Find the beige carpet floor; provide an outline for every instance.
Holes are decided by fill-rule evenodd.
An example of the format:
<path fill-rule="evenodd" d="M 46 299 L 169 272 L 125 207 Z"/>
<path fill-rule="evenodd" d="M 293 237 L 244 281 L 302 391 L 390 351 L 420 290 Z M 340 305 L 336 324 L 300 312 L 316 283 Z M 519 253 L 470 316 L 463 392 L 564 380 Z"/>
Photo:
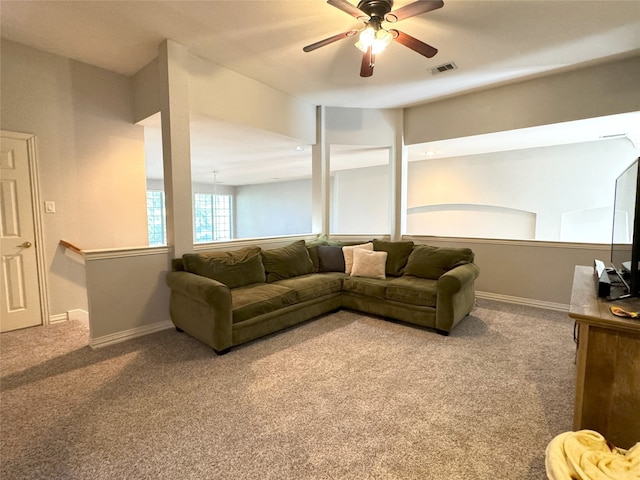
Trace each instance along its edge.
<path fill-rule="evenodd" d="M 482 479 L 544 479 L 544 448 L 555 435 L 571 429 L 575 377 L 573 323 L 565 313 L 482 301 L 448 338 L 434 332 L 343 310 L 235 349 L 221 358 L 189 336 L 168 330 L 95 351 L 86 346 L 87 330 L 73 322 L 0 334 L 0 478 L 7 479 Z"/>

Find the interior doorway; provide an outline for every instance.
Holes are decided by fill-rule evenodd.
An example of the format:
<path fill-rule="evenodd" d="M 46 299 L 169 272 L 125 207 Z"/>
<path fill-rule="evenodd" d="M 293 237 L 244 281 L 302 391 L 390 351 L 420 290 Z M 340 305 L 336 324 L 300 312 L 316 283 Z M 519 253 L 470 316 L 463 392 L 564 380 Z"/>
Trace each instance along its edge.
<path fill-rule="evenodd" d="M 2 298 L 0 314 L 0 331 L 4 332 L 48 323 L 46 288 L 40 214 L 35 135 L 1 131 L 0 140 L 0 242 L 1 252 L 0 294 Z"/>

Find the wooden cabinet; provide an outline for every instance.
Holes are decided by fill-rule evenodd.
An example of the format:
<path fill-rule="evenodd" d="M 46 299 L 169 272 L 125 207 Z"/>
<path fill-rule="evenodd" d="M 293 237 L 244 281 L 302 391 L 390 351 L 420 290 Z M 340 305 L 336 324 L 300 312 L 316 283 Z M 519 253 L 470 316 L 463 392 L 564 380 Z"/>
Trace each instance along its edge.
<path fill-rule="evenodd" d="M 574 430 L 589 429 L 597 431 L 613 444 L 622 448 L 629 448 L 640 441 L 640 320 L 616 317 L 608 310 L 611 305 L 619 306 L 627 310 L 640 311 L 640 297 L 610 302 L 597 297 L 592 267 L 577 266 L 575 270 L 569 316 L 576 320 L 578 342 L 576 362 L 577 368 L 574 419 Z"/>

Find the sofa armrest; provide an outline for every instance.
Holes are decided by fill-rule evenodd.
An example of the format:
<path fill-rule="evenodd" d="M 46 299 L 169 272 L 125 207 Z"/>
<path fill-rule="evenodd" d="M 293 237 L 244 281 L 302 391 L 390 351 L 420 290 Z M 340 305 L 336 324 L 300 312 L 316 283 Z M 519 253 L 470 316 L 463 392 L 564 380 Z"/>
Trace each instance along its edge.
<path fill-rule="evenodd" d="M 445 273 L 438 279 L 437 286 L 436 325 L 437 330 L 448 333 L 452 330 L 454 326 L 472 310 L 475 302 L 475 280 L 479 275 L 479 269 L 475 263 L 467 263 L 454 268 Z"/>
<path fill-rule="evenodd" d="M 468 263 L 456 267 L 448 271 L 438 279 L 438 294 L 452 295 L 460 291 L 462 287 L 470 282 L 473 283 L 479 275 L 479 269 L 475 263 Z"/>
<path fill-rule="evenodd" d="M 171 290 L 170 307 L 170 313 L 171 319 L 176 327 L 184 331 L 208 345 L 218 352 L 224 351 L 232 346 L 232 306 L 230 289 L 224 284 L 206 277 L 183 271 L 172 271 L 167 274 L 166 281 Z"/>
<path fill-rule="evenodd" d="M 204 303 L 213 306 L 219 305 L 231 308 L 231 298 L 230 289 L 224 284 L 215 280 L 206 277 L 183 271 L 174 271 L 168 273 L 166 279 L 167 284 L 171 290 L 186 296 L 196 301 Z"/>

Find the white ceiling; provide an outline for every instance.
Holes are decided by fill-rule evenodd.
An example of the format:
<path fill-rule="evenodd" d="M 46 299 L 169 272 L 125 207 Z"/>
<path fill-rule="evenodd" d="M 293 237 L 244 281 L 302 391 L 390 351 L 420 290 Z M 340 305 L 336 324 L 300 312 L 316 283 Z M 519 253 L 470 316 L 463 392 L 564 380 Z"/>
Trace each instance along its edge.
<path fill-rule="evenodd" d="M 361 26 L 357 20 L 321 0 L 100 1 L 27 1 L 0 0 L 1 37 L 130 76 L 157 55 L 157 47 L 166 37 L 185 45 L 191 52 L 244 75 L 315 104 L 331 106 L 385 108 L 407 106 L 480 89 L 635 54 L 640 50 L 640 0 L 588 0 L 446 0 L 443 8 L 397 23 L 394 27 L 440 49 L 435 57 L 429 60 L 395 42 L 378 57 L 373 78 L 359 77 L 360 55 L 350 38 L 304 54 L 302 47 L 316 41 Z M 207 160 L 194 158 L 194 172 L 230 169 L 248 171 L 252 160 L 242 161 L 236 154 L 248 155 L 233 138 L 255 146 L 252 156 L 280 158 L 296 144 L 294 140 L 245 129 L 230 133 L 237 127 L 216 125 Z M 453 61 L 459 69 L 433 76 L 429 69 Z M 194 124 L 195 132 L 212 128 L 206 126 L 210 119 L 199 118 Z M 211 157 L 228 159 L 226 165 L 210 163 Z M 408 4 L 413 0 L 396 0 L 395 9 Z M 283 172 L 295 173 L 288 158 Z M 196 145 L 205 140 L 194 139 Z"/>

